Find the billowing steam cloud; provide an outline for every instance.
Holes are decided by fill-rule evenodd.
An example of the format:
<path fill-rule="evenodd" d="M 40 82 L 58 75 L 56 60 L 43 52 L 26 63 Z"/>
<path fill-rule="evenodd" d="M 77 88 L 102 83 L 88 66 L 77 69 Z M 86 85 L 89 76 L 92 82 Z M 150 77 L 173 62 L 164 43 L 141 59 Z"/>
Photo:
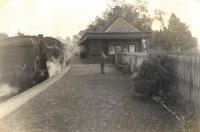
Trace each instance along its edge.
<path fill-rule="evenodd" d="M 51 77 L 55 75 L 60 71 L 61 71 L 62 67 L 62 66 L 59 61 L 59 59 L 52 58 L 51 61 L 47 61 L 47 65 L 49 76 Z"/>
<path fill-rule="evenodd" d="M 47 59 L 48 61 L 46 62 L 48 70 L 49 77 L 55 76 L 57 74 L 62 71 L 62 69 L 66 67 L 66 66 L 70 64 L 70 61 L 73 56 L 77 51 L 76 49 L 79 49 L 76 47 L 77 46 L 70 43 L 71 44 L 65 44 L 63 48 L 64 48 L 63 54 L 60 54 L 60 56 L 55 57 L 52 55 Z M 4 101 L 4 97 L 10 97 L 17 94 L 22 91 L 20 90 L 23 88 L 17 88 L 13 86 L 12 86 L 8 83 L 1 83 L 2 78 L 0 75 L 0 102 L 2 98 Z"/>
<path fill-rule="evenodd" d="M 16 94 L 18 93 L 19 89 L 15 87 L 10 86 L 10 84 L 6 83 L 2 84 L 0 86 L 0 98 L 5 97 Z"/>

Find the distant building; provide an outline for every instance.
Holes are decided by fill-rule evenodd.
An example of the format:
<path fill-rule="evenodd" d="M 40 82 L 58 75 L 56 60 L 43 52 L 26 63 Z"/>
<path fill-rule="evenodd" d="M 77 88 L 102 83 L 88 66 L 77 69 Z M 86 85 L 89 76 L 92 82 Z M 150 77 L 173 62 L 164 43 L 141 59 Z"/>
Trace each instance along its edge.
<path fill-rule="evenodd" d="M 81 48 L 82 54 L 84 54 L 86 58 L 88 58 L 92 60 L 97 61 L 99 60 L 100 52 L 100 51 L 104 51 L 104 52 L 108 57 L 110 62 L 114 62 L 114 55 L 119 52 L 146 52 L 142 49 L 146 47 L 144 43 L 146 39 L 150 36 L 151 32 L 142 32 L 127 22 L 127 21 L 120 17 L 104 32 L 86 32 L 80 40 L 79 43 Z"/>

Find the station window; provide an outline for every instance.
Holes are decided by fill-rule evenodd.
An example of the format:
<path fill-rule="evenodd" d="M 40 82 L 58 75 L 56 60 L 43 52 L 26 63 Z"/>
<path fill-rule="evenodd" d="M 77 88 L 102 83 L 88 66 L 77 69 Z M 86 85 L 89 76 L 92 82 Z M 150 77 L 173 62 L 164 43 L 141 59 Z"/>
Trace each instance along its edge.
<path fill-rule="evenodd" d="M 128 45 L 123 45 L 122 48 L 122 50 L 120 51 L 125 52 L 129 52 L 129 48 Z"/>
<path fill-rule="evenodd" d="M 122 51 L 122 49 L 121 45 L 116 45 L 116 52 L 118 53 Z"/>
<path fill-rule="evenodd" d="M 115 54 L 115 45 L 109 45 L 109 54 L 111 55 Z"/>
<path fill-rule="evenodd" d="M 131 53 L 132 52 L 133 52 L 137 51 L 135 50 L 135 48 L 136 50 L 135 45 L 130 45 L 129 49 Z"/>

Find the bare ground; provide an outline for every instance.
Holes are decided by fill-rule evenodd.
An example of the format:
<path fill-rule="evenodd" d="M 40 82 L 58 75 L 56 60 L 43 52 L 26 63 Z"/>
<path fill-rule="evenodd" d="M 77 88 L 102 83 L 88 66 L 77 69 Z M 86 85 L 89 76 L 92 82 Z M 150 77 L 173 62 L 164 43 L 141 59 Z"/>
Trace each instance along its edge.
<path fill-rule="evenodd" d="M 107 75 L 101 75 L 99 65 L 82 65 L 74 64 L 68 73 L 60 80 L 54 84 L 48 89 L 35 97 L 27 103 L 12 113 L 1 120 L 0 121 L 0 131 L 5 132 L 78 132 L 179 132 L 180 130 L 179 126 L 175 119 L 167 112 L 158 105 L 154 103 L 150 100 L 142 96 L 138 95 L 134 92 L 134 83 L 127 74 L 122 73 L 116 70 L 111 66 L 106 67 Z"/>

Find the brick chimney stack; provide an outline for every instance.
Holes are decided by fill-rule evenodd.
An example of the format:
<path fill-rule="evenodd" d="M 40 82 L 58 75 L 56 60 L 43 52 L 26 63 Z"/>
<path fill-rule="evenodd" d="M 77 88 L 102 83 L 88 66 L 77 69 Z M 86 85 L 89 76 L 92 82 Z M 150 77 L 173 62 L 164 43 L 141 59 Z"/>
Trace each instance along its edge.
<path fill-rule="evenodd" d="M 113 10 L 113 16 L 117 17 L 115 18 L 118 19 L 116 18 L 122 17 L 123 13 L 123 12 L 120 6 L 115 6 Z"/>

